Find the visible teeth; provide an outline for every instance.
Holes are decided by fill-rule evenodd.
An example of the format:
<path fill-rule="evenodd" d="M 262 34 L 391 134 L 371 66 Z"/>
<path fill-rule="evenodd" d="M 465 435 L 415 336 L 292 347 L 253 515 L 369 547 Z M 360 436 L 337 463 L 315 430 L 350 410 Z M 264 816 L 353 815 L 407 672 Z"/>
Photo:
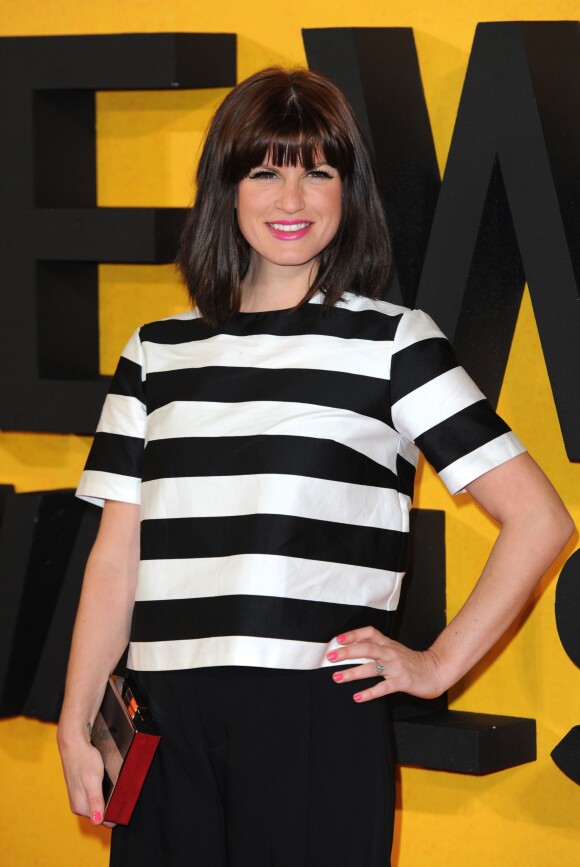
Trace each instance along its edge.
<path fill-rule="evenodd" d="M 311 224 L 308 222 L 300 222 L 302 223 L 291 224 L 269 223 L 273 228 L 279 231 L 288 232 L 293 232 L 298 231 L 305 228 Z"/>

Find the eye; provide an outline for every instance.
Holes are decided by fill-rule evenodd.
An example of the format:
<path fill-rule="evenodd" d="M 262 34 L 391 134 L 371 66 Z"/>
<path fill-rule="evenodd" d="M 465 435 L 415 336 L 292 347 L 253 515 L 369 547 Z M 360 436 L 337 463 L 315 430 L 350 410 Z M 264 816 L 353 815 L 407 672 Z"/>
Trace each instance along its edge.
<path fill-rule="evenodd" d="M 265 169 L 254 169 L 246 176 L 250 179 L 268 179 L 275 178 L 276 176 L 275 172 Z"/>
<path fill-rule="evenodd" d="M 328 170 L 318 168 L 320 169 L 314 169 L 308 172 L 309 177 L 328 179 L 331 179 L 335 176 Z"/>

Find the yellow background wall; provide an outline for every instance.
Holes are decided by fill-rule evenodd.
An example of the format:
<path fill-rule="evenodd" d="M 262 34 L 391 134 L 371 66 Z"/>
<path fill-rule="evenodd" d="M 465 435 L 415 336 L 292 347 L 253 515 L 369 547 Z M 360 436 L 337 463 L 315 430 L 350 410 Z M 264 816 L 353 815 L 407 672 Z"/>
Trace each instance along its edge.
<path fill-rule="evenodd" d="M 499 647 L 453 690 L 452 705 L 460 709 L 536 717 L 538 724 L 538 762 L 482 778 L 402 768 L 395 867 L 454 865 L 518 867 L 569 867 L 580 862 L 578 828 L 580 790 L 555 767 L 548 754 L 573 725 L 580 723 L 579 673 L 558 641 L 553 612 L 556 579 L 564 557 L 543 581 L 540 590 Z M 123 32 L 226 31 L 238 33 L 239 79 L 270 63 L 305 64 L 300 28 L 343 26 L 413 26 L 440 167 L 444 167 L 475 26 L 479 21 L 579 19 L 579 0 L 468 0 L 444 4 L 426 0 L 357 0 L 295 0 L 291 3 L 266 3 L 262 0 L 122 0 L 0 0 L 0 35 L 44 35 Z M 224 90 L 175 93 L 103 93 L 98 96 L 99 205 L 184 206 L 191 200 L 191 178 L 202 131 Z M 0 864 L 6 867 L 69 867 L 105 867 L 109 831 L 94 828 L 69 814 L 54 739 L 54 726 L 22 719 L 0 721 Z M 531 306 L 526 293 L 519 319 L 499 408 L 555 483 L 580 524 L 580 467 L 566 460 Z M 110 373 L 126 338 L 139 323 L 185 308 L 185 296 L 170 267 L 101 266 L 101 330 L 102 372 Z M 475 580 L 496 531 L 489 520 L 463 495 L 451 500 L 430 468 L 423 468 L 417 505 L 447 510 L 448 591 L 449 614 L 453 614 Z M 0 483 L 13 483 L 21 491 L 75 486 L 91 441 L 77 436 L 3 432 L 0 436 Z M 577 537 L 565 552 L 569 555 L 577 543 Z"/>

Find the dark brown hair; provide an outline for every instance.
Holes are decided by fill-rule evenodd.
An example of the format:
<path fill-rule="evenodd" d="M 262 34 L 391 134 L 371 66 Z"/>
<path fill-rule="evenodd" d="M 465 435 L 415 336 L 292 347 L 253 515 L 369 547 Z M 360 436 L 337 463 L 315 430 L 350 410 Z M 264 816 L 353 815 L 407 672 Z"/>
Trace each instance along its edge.
<path fill-rule="evenodd" d="M 235 206 L 236 185 L 266 158 L 276 166 L 301 164 L 309 171 L 320 157 L 339 172 L 342 183 L 342 210 L 340 224 L 335 236 L 319 256 L 318 269 L 303 303 L 320 291 L 324 297 L 323 307 L 330 308 L 348 291 L 371 297 L 382 297 L 387 284 L 391 257 L 389 235 L 380 199 L 372 157 L 354 113 L 344 94 L 326 77 L 305 69 L 269 68 L 257 73 L 236 86 L 222 102 L 211 121 L 197 170 L 197 196 L 184 226 L 177 262 L 194 303 L 207 323 L 216 327 L 239 314 L 241 298 L 241 282 L 249 265 L 250 249 L 238 227 Z"/>

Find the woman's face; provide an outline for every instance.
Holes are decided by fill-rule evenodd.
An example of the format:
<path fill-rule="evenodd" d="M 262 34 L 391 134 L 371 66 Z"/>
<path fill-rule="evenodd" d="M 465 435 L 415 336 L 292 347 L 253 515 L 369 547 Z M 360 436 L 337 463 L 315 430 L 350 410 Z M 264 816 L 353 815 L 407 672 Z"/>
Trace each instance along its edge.
<path fill-rule="evenodd" d="M 321 160 L 309 171 L 299 164 L 295 166 L 275 166 L 269 163 L 267 156 L 264 164 L 255 168 L 237 186 L 237 217 L 240 230 L 252 250 L 250 266 L 254 270 L 267 263 L 291 270 L 313 263 L 336 234 L 341 218 L 341 201 L 342 183 L 338 171 Z"/>

